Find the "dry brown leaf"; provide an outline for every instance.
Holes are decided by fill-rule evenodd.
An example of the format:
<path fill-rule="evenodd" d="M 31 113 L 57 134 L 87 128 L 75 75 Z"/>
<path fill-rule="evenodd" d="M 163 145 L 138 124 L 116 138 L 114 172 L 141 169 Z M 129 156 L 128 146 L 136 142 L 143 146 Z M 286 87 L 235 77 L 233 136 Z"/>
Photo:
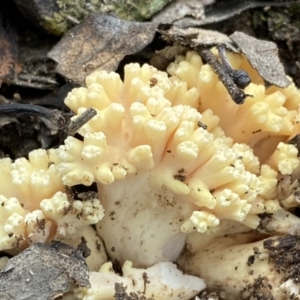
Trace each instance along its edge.
<path fill-rule="evenodd" d="M 135 53 L 141 50 L 153 40 L 158 24 L 156 23 L 150 23 L 130 22 L 122 20 L 103 14 L 96 14 L 90 16 L 72 30 L 49 52 L 48 56 L 58 63 L 57 72 L 76 83 L 83 84 L 85 77 L 92 72 L 97 69 L 109 71 L 115 71 L 118 66 L 120 61 L 127 55 Z"/>
<path fill-rule="evenodd" d="M 198 28 L 182 28 L 175 26 L 170 26 L 165 29 L 161 26 L 162 29 L 160 31 L 164 39 L 169 42 L 176 42 L 180 44 L 192 47 L 196 47 L 200 45 L 205 46 L 214 46 L 218 44 L 225 44 L 226 46 L 234 51 L 237 51 L 233 44 L 232 40 L 226 35 L 217 31 L 209 30 Z"/>
<path fill-rule="evenodd" d="M 3 82 L 7 83 L 11 82 L 15 74 L 16 60 L 17 51 L 15 43 L 13 43 L 3 27 L 0 21 L 0 62 L 1 60 L 0 69 L 0 87 Z M 1 22 L 1 17 L 0 20 Z"/>
<path fill-rule="evenodd" d="M 278 57 L 278 49 L 276 44 L 272 42 L 257 39 L 241 32 L 236 32 L 229 37 L 239 46 L 242 53 L 246 56 L 252 67 L 256 69 L 260 75 L 268 84 L 272 84 L 277 86 L 283 88 L 287 87 L 290 83 L 285 74 L 284 68 Z"/>

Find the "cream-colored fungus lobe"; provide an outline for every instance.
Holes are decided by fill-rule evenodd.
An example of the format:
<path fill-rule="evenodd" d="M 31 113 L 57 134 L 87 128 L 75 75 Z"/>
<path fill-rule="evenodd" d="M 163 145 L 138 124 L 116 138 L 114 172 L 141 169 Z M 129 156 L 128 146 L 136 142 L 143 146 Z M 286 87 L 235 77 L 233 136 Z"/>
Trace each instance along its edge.
<path fill-rule="evenodd" d="M 154 291 L 151 296 L 159 300 L 160 286 L 169 271 L 182 281 L 188 279 L 171 263 L 178 261 L 182 270 L 194 275 L 195 285 L 192 289 L 186 285 L 182 298 L 188 300 L 205 287 L 200 277 L 212 288 L 217 284 L 223 284 L 222 271 L 215 279 L 213 268 L 206 272 L 209 262 L 204 257 L 231 262 L 231 249 L 246 254 L 236 258 L 239 264 L 244 264 L 253 242 L 261 250 L 264 237 L 253 238 L 253 230 L 260 225 L 262 213 L 274 214 L 273 220 L 269 223 L 268 232 L 289 233 L 289 229 L 295 228 L 299 218 L 293 216 L 293 222 L 281 214 L 282 207 L 296 206 L 297 200 L 287 191 L 293 184 L 299 166 L 298 151 L 295 145 L 285 143 L 298 133 L 300 93 L 293 84 L 285 89 L 263 86 L 261 79 L 242 55 L 229 53 L 228 57 L 234 68 L 243 68 L 250 74 L 252 82 L 244 91 L 250 95 L 242 106 L 232 101 L 225 88 L 209 66 L 204 64 L 196 52 L 192 51 L 183 56 L 179 56 L 168 68 L 169 75 L 148 65 L 129 64 L 125 66 L 124 80 L 117 74 L 98 70 L 86 78 L 86 87 L 74 88 L 64 102 L 73 110 L 75 119 L 91 106 L 98 114 L 79 130 L 82 140 L 69 136 L 58 149 L 52 149 L 42 155 L 47 163 L 36 170 L 30 160 L 21 160 L 23 167 L 6 159 L 0 162 L 2 176 L 8 185 L 19 185 L 16 194 L 0 189 L 3 205 L 0 209 L 0 214 L 5 215 L 3 236 L 7 239 L 8 227 L 17 237 L 37 239 L 42 237 L 34 230 L 35 224 L 31 222 L 24 223 L 27 215 L 34 214 L 40 219 L 44 218 L 48 234 L 44 240 L 56 236 L 66 240 L 81 229 L 96 223 L 97 232 L 103 240 L 109 256 L 123 264 L 127 275 L 121 277 L 105 266 L 91 275 L 92 285 L 90 289 L 76 290 L 75 294 L 78 299 L 112 299 L 112 283 L 117 282 L 126 282 L 128 273 L 139 282 L 142 271 L 149 275 L 158 272 L 147 288 Z M 81 184 L 88 186 L 97 182 L 99 198 L 80 203 L 69 203 L 63 187 Z M 282 295 L 297 289 L 284 279 L 264 260 L 263 264 L 273 276 L 268 277 L 270 285 L 280 282 L 280 287 L 269 292 L 278 299 L 284 299 Z M 29 197 L 27 188 L 43 183 L 49 193 L 36 198 Z M 176 281 L 167 285 L 174 295 L 183 287 L 176 285 Z M 232 289 L 228 284 L 228 292 L 233 299 L 238 299 L 239 290 Z M 34 172 L 44 173 L 47 180 L 35 180 Z M 70 215 L 61 216 L 63 208 L 72 204 Z M 244 233 L 237 240 L 223 237 L 234 233 Z M 291 180 L 285 179 L 285 184 L 279 185 L 282 176 L 290 176 Z M 82 219 L 75 221 L 72 211 L 80 215 Z M 240 280 L 249 273 L 241 272 L 238 276 Z M 104 281 L 111 284 L 106 294 Z M 8 245 L 12 248 L 17 245 L 0 239 Z M 190 256 L 185 252 L 180 256 L 184 247 L 190 251 Z M 212 251 L 213 245 L 218 245 L 218 250 Z M 160 273 L 157 268 L 168 271 Z M 282 186 L 280 194 L 277 186 Z"/>

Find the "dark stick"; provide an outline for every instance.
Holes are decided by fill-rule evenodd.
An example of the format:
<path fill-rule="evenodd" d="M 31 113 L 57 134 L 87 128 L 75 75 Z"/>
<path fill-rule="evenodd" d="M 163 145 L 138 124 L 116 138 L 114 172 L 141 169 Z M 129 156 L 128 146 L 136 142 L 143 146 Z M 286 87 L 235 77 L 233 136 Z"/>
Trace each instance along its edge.
<path fill-rule="evenodd" d="M 211 52 L 210 50 L 205 48 L 206 47 L 198 46 L 196 49 L 199 53 L 202 58 L 209 64 L 222 82 L 226 88 L 231 97 L 236 104 L 243 104 L 245 100 L 248 96 L 252 96 L 246 94 L 240 89 L 237 86 L 234 82 L 231 76 L 224 67 Z"/>
<path fill-rule="evenodd" d="M 238 88 L 243 89 L 250 84 L 251 80 L 247 72 L 243 70 L 239 69 L 237 70 L 233 69 L 228 60 L 226 54 L 224 45 L 220 44 L 216 46 L 218 47 L 217 48 L 219 53 L 219 56 L 223 66 L 228 73 L 232 78 L 234 82 L 237 86 Z"/>
<path fill-rule="evenodd" d="M 65 124 L 65 120 L 64 118 L 59 111 L 55 109 L 53 110 L 48 109 L 44 107 L 36 105 L 15 103 L 11 104 L 4 104 L 0 105 L 0 115 L 19 114 L 23 114 L 25 113 L 31 115 L 35 115 L 39 117 L 43 118 L 48 121 L 47 124 L 50 125 L 51 129 L 57 130 L 62 128 Z"/>
<path fill-rule="evenodd" d="M 90 107 L 80 115 L 73 121 L 71 121 L 68 127 L 68 135 L 72 136 L 85 124 L 97 114 L 97 111 L 94 109 Z"/>

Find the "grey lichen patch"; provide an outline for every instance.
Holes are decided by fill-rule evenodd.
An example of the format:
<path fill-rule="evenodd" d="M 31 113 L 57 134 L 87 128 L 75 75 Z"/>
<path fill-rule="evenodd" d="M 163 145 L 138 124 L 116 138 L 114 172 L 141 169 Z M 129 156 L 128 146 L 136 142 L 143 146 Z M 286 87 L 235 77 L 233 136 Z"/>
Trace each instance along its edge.
<path fill-rule="evenodd" d="M 66 293 L 70 286 L 70 282 L 74 281 L 78 285 L 82 287 L 90 287 L 87 264 L 80 251 L 74 249 L 68 245 L 55 241 L 49 245 L 38 243 L 32 245 L 20 254 L 10 259 L 5 268 L 0 273 L 0 299 L 8 299 L 12 300 L 23 299 L 51 300 Z"/>

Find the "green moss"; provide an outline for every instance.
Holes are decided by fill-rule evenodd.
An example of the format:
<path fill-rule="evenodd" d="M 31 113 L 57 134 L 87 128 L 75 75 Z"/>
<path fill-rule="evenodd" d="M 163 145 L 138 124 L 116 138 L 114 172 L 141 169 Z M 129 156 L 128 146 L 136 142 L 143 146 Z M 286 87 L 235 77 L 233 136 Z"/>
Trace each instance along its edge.
<path fill-rule="evenodd" d="M 173 0 L 112 0 L 108 1 L 94 0 L 57 0 L 56 3 L 58 7 L 58 11 L 52 13 L 48 16 L 42 16 L 42 23 L 43 27 L 53 34 L 57 35 L 61 35 L 75 25 L 68 21 L 67 22 L 68 17 L 74 18 L 80 21 L 82 20 L 90 14 L 99 12 L 110 13 L 119 17 L 119 18 L 131 21 L 142 21 L 148 19 L 163 8 L 167 4 Z"/>
<path fill-rule="evenodd" d="M 254 28 L 258 28 L 264 25 L 262 24 L 265 23 L 267 19 L 265 15 L 262 11 L 254 11 L 253 16 L 253 24 Z"/>
<path fill-rule="evenodd" d="M 272 31 L 279 31 L 283 28 L 287 28 L 288 26 L 291 28 L 296 28 L 300 29 L 300 4 L 295 4 L 290 6 L 276 7 L 271 7 L 268 11 L 264 11 L 260 9 L 258 10 L 254 10 L 253 15 L 253 25 L 255 29 L 264 28 L 262 27 L 268 26 L 266 27 L 272 26 Z"/>
<path fill-rule="evenodd" d="M 289 18 L 284 11 L 276 11 L 270 10 L 268 13 L 269 17 L 271 17 L 276 30 L 280 29 L 282 26 L 288 22 L 289 22 Z"/>
<path fill-rule="evenodd" d="M 59 36 L 65 33 L 68 29 L 68 23 L 65 21 L 67 20 L 62 20 L 62 22 L 56 22 L 58 21 L 54 18 L 51 18 L 47 16 L 42 16 L 41 24 L 46 30 L 54 35 L 55 35 Z"/>
<path fill-rule="evenodd" d="M 110 11 L 113 12 L 121 18 L 128 20 L 142 21 L 143 20 L 148 19 L 153 15 L 161 10 L 164 6 L 173 0 L 129 0 L 124 2 L 125 1 L 111 1 L 109 2 L 114 3 L 110 5 Z"/>

